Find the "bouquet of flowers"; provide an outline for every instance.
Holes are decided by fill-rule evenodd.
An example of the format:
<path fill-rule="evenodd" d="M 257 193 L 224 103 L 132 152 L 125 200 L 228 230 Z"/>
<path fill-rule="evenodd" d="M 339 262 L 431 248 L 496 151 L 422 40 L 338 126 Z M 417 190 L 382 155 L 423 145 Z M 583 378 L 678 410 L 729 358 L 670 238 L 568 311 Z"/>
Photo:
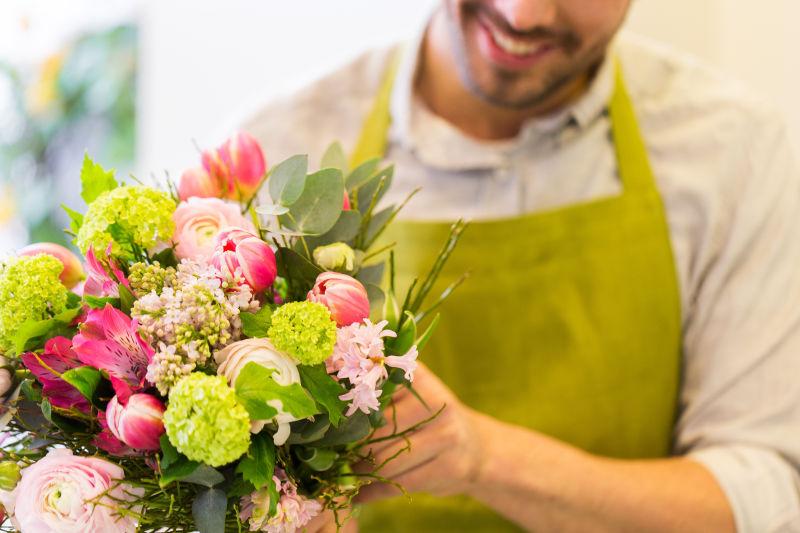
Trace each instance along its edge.
<path fill-rule="evenodd" d="M 400 298 L 395 297 L 392 246 L 375 245 L 403 205 L 376 208 L 392 179 L 392 167 L 381 168 L 375 159 L 349 170 L 340 144 L 327 149 L 318 171 L 308 173 L 308 157 L 299 154 L 267 170 L 261 149 L 252 137 L 239 132 L 218 148 L 202 152 L 202 165 L 184 172 L 177 186 L 168 180 L 163 190 L 134 180 L 126 185 L 86 155 L 81 173 L 82 195 L 88 206 L 84 215 L 68 208 L 74 242 L 85 256 L 84 264 L 66 248 L 47 243 L 32 245 L 0 263 L 0 385 L 2 395 L 0 498 L 6 518 L 1 530 L 42 531 L 249 531 L 293 532 L 326 508 L 333 510 L 339 525 L 361 485 L 381 479 L 380 468 L 363 450 L 375 429 L 388 423 L 383 414 L 397 387 L 412 387 L 417 357 L 437 324 L 438 315 L 423 332 L 419 322 L 431 314 L 422 304 L 464 227 L 456 223 L 429 275 Z M 416 428 L 391 428 L 398 438 Z M 388 289 L 380 288 L 387 263 Z"/>

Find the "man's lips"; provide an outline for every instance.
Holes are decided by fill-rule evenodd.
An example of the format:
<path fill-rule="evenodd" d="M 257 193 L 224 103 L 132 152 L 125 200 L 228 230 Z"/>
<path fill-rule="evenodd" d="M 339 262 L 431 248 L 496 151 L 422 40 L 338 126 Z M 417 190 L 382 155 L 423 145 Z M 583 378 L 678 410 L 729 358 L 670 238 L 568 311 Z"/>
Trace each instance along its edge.
<path fill-rule="evenodd" d="M 543 41 L 539 39 L 522 38 L 511 35 L 500 29 L 486 16 L 479 16 L 477 20 L 478 44 L 481 51 L 488 59 L 499 66 L 511 70 L 524 70 L 532 67 L 550 52 L 556 49 L 556 45 L 549 41 Z"/>

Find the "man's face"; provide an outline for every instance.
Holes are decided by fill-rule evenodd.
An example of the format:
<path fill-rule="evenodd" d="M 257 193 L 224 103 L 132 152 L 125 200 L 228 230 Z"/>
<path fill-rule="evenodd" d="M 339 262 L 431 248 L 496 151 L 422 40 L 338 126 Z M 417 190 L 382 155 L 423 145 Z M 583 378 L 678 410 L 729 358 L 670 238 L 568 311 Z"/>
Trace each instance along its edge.
<path fill-rule="evenodd" d="M 445 9 L 458 68 L 463 83 L 480 98 L 498 106 L 514 108 L 532 107 L 544 103 L 562 88 L 583 75 L 603 57 L 606 47 L 623 21 L 631 0 L 445 0 Z"/>

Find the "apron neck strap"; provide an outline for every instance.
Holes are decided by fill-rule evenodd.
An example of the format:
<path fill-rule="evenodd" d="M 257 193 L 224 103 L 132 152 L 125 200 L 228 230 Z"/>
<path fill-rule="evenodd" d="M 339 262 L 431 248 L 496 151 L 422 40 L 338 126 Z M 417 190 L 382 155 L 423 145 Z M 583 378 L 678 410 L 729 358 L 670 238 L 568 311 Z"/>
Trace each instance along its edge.
<path fill-rule="evenodd" d="M 616 59 L 614 90 L 608 107 L 619 175 L 625 191 L 655 189 L 655 180 L 633 106 L 625 84 L 620 63 Z M 387 148 L 389 127 L 391 123 L 390 106 L 392 91 L 403 49 L 399 48 L 392 53 L 377 94 L 363 125 L 350 159 L 351 169 L 370 159 L 384 157 Z"/>

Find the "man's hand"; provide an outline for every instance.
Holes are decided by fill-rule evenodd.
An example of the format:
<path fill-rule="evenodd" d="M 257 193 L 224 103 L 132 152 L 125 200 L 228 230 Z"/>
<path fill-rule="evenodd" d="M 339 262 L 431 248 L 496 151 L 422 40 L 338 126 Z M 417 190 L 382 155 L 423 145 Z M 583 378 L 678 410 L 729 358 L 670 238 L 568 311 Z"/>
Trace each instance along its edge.
<path fill-rule="evenodd" d="M 425 492 L 442 496 L 466 492 L 478 475 L 482 440 L 478 432 L 474 413 L 460 402 L 450 390 L 426 367 L 421 363 L 415 372 L 414 389 L 427 404 L 427 409 L 408 389 L 403 389 L 396 394 L 390 407 L 386 411 L 387 425 L 377 431 L 372 438 L 382 438 L 416 425 L 443 408 L 437 417 L 403 439 L 397 438 L 374 443 L 367 449 L 373 457 L 374 464 L 365 464 L 361 470 L 372 471 L 376 465 L 387 464 L 377 473 L 403 487 L 408 492 Z M 357 501 L 362 502 L 402 494 L 394 485 L 380 483 L 374 483 L 362 488 Z"/>

